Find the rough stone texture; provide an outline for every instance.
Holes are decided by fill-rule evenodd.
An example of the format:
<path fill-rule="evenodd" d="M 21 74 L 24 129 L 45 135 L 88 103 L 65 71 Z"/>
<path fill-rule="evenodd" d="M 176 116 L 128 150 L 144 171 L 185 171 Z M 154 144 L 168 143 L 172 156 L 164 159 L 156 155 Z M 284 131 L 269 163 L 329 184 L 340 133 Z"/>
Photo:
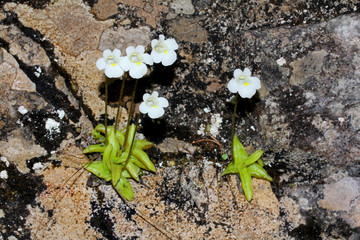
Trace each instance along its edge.
<path fill-rule="evenodd" d="M 324 199 L 319 201 L 319 206 L 326 209 L 333 211 L 337 211 L 342 212 L 342 215 L 346 222 L 348 222 L 353 228 L 360 227 L 360 215 L 359 208 L 360 184 L 360 178 L 344 177 L 335 183 L 331 184 L 326 184 L 324 191 Z"/>
<path fill-rule="evenodd" d="M 147 46 L 151 40 L 149 39 L 150 29 L 147 27 L 142 27 L 135 29 L 126 30 L 125 28 L 121 27 L 115 31 L 110 29 L 104 31 L 101 37 L 98 49 L 102 51 L 106 49 L 114 49 L 116 48 L 121 50 L 124 55 L 125 51 L 128 46 L 135 46 L 140 45 Z"/>
<path fill-rule="evenodd" d="M 140 18 L 145 18 L 145 23 L 155 28 L 157 26 L 157 22 L 162 18 L 160 17 L 163 13 L 167 13 L 169 10 L 167 6 L 162 4 L 160 4 L 160 1 L 154 0 L 150 1 L 134 0 L 115 0 L 118 2 L 124 5 L 127 10 L 127 6 L 135 7 L 136 9 L 136 16 Z"/>
<path fill-rule="evenodd" d="M 1 49 L 1 84 L 3 89 L 10 90 L 14 90 L 34 92 L 36 91 L 35 85 L 24 73 L 19 67 L 19 65 L 13 57 L 12 55 L 11 55 L 3 49 Z M 6 98 L 4 94 L 3 99 Z M 2 93 L 5 94 L 5 91 Z"/>
<path fill-rule="evenodd" d="M 113 21 L 96 21 L 89 12 L 90 8 L 86 6 L 79 1 L 56 1 L 45 9 L 33 9 L 26 5 L 18 4 L 9 4 L 5 5 L 5 9 L 17 14 L 22 24 L 35 30 L 41 33 L 44 39 L 49 40 L 53 46 L 56 60 L 54 59 L 65 71 L 73 77 L 79 95 L 83 96 L 83 100 L 89 107 L 90 105 L 97 119 L 103 112 L 103 105 L 98 93 L 101 84 L 104 80 L 103 76 L 95 67 L 94 62 L 101 56 L 101 52 L 97 50 L 102 32 L 106 29 L 110 27 Z"/>
<path fill-rule="evenodd" d="M 0 179 L 0 234 L 3 239 L 50 239 L 54 238 L 89 239 L 167 239 L 154 225 L 162 229 L 173 239 L 336 239 L 360 239 L 360 223 L 359 181 L 360 173 L 360 99 L 358 91 L 360 84 L 360 28 L 359 1 L 338 0 L 334 1 L 237 1 L 183 0 L 161 1 L 100 0 L 18 1 L 0 1 L 0 156 L 0 171 L 6 171 L 9 179 Z M 136 200 L 126 205 L 109 185 L 86 173 L 63 184 L 88 159 L 80 153 L 82 149 L 93 142 L 91 135 L 92 127 L 104 119 L 104 74 L 96 69 L 95 62 L 106 48 L 120 48 L 123 52 L 128 45 L 147 44 L 159 34 L 174 37 L 179 44 L 178 59 L 174 66 L 166 68 L 156 65 L 150 68 L 152 74 L 140 81 L 136 101 L 137 107 L 143 93 L 155 90 L 170 100 L 164 118 L 154 121 L 142 116 L 140 132 L 158 146 L 147 151 L 158 168 L 157 175 L 145 174 L 141 183 L 134 183 Z M 226 86 L 235 69 L 249 67 L 254 75 L 261 79 L 262 87 L 253 99 L 239 99 L 235 132 L 250 153 L 258 149 L 264 149 L 263 160 L 274 183 L 254 179 L 254 201 L 246 203 L 238 177 L 220 178 L 219 174 L 229 161 L 221 159 L 221 151 L 230 154 L 231 121 L 234 101 Z M 110 123 L 114 119 L 121 81 L 110 81 Z M 129 80 L 123 101 L 127 104 L 133 85 Z M 59 124 L 58 128 L 46 129 L 46 123 L 50 118 Z M 123 107 L 121 122 L 126 119 L 126 111 Z M 215 140 L 205 132 L 208 127 Z M 43 167 L 36 170 L 40 162 Z"/>

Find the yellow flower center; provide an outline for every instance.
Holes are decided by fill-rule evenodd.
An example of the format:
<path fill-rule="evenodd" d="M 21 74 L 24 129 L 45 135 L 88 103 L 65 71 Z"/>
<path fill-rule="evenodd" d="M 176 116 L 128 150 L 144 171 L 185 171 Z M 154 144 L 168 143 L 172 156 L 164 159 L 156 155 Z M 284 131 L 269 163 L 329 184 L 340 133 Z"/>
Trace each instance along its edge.
<path fill-rule="evenodd" d="M 245 81 L 244 86 L 248 86 L 249 84 L 250 83 L 246 82 Z"/>
<path fill-rule="evenodd" d="M 158 107 L 157 103 L 159 102 L 155 99 L 152 98 L 154 97 L 149 97 L 146 101 L 146 102 L 149 107 L 156 108 Z"/>
<path fill-rule="evenodd" d="M 139 56 L 137 52 L 136 52 L 134 53 L 131 55 L 130 54 L 129 60 L 132 62 L 138 64 L 136 65 L 141 65 L 141 62 L 142 58 L 140 54 Z"/>
<path fill-rule="evenodd" d="M 115 66 L 112 64 L 115 64 L 116 66 L 116 61 L 114 56 L 112 55 L 110 56 L 108 56 L 106 61 L 107 63 L 113 65 L 111 66 Z"/>
<path fill-rule="evenodd" d="M 162 52 L 166 54 L 168 52 L 167 47 L 167 43 L 166 45 L 165 41 L 160 41 L 156 44 L 155 49 L 156 51 L 160 53 Z"/>
<path fill-rule="evenodd" d="M 111 63 L 111 66 L 116 66 L 118 64 L 114 63 Z"/>

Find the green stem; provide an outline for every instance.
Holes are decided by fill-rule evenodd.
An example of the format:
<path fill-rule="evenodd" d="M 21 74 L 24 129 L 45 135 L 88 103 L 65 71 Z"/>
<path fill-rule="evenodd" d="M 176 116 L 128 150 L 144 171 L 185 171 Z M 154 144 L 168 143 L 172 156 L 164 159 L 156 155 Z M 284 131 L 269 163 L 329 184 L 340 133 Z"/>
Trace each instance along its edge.
<path fill-rule="evenodd" d="M 118 122 L 120 118 L 121 115 L 120 110 L 121 98 L 122 100 L 123 94 L 125 83 L 125 79 L 126 81 L 128 74 L 127 76 L 127 71 L 124 75 L 123 79 L 121 80 L 123 81 L 122 84 L 120 92 L 120 94 L 118 102 L 118 106 L 117 111 L 115 124 L 114 131 L 116 131 L 118 126 Z"/>
<path fill-rule="evenodd" d="M 235 122 L 236 114 L 238 99 L 238 93 L 236 93 L 235 103 L 233 116 L 232 121 L 231 137 L 232 140 L 234 137 Z"/>
<path fill-rule="evenodd" d="M 108 104 L 108 78 L 106 78 L 105 83 L 105 143 L 106 145 L 108 141 L 107 134 L 108 117 L 108 110 L 107 112 Z"/>
<path fill-rule="evenodd" d="M 127 139 L 129 130 L 130 123 L 130 119 L 133 113 L 133 109 L 135 96 L 136 90 L 138 83 L 138 78 L 137 80 L 136 78 L 135 83 L 132 95 L 131 104 L 129 111 L 127 123 L 126 129 L 125 138 L 124 146 L 126 146 L 127 142 L 126 143 Z"/>

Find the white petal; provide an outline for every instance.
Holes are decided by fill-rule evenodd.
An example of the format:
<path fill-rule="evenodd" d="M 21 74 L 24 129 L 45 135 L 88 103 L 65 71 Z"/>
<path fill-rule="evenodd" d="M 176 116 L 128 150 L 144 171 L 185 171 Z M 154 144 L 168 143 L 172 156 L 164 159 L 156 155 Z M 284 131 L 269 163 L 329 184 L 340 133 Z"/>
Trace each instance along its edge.
<path fill-rule="evenodd" d="M 147 68 L 145 64 L 143 63 L 140 65 L 135 65 L 129 70 L 129 74 L 131 77 L 135 79 L 139 79 L 143 77 L 147 72 Z"/>
<path fill-rule="evenodd" d="M 114 49 L 113 54 L 114 56 L 119 57 L 121 56 L 121 50 L 117 49 Z"/>
<path fill-rule="evenodd" d="M 251 75 L 251 71 L 247 68 L 245 68 L 244 71 L 243 71 L 246 76 L 250 77 Z"/>
<path fill-rule="evenodd" d="M 169 49 L 170 50 L 176 50 L 178 49 L 178 45 L 174 39 L 168 39 L 164 42 L 166 42 Z"/>
<path fill-rule="evenodd" d="M 159 41 L 157 39 L 153 39 L 151 42 L 151 46 L 154 52 L 154 49 L 156 45 Z"/>
<path fill-rule="evenodd" d="M 164 108 L 169 106 L 168 100 L 166 98 L 162 97 L 160 97 L 159 99 L 158 97 L 159 103 L 159 105 Z"/>
<path fill-rule="evenodd" d="M 124 72 L 120 66 L 118 65 L 115 66 L 109 65 L 107 67 L 106 65 L 105 71 L 105 75 L 110 78 L 118 78 L 122 76 Z"/>
<path fill-rule="evenodd" d="M 131 54 L 135 51 L 135 47 L 131 46 L 130 46 L 126 48 L 126 52 L 127 56 L 133 55 Z"/>
<path fill-rule="evenodd" d="M 243 72 L 239 69 L 236 69 L 234 72 L 234 78 L 238 78 L 242 73 Z"/>
<path fill-rule="evenodd" d="M 96 67 L 100 70 L 106 69 L 105 68 L 107 64 L 105 62 L 104 58 L 99 58 L 101 59 L 98 59 L 96 63 Z"/>
<path fill-rule="evenodd" d="M 154 63 L 160 63 L 162 60 L 162 54 L 157 52 L 158 51 L 152 50 L 151 55 L 152 58 Z"/>
<path fill-rule="evenodd" d="M 103 51 L 103 57 L 106 58 L 113 53 L 111 51 L 110 49 L 107 49 Z"/>
<path fill-rule="evenodd" d="M 159 35 L 159 40 L 162 41 L 166 40 L 165 39 L 165 36 L 162 34 Z"/>
<path fill-rule="evenodd" d="M 135 50 L 135 51 L 143 54 L 145 51 L 145 47 L 141 45 L 138 45 Z"/>
<path fill-rule="evenodd" d="M 176 55 L 175 51 L 169 51 L 165 54 L 163 54 L 162 64 L 165 66 L 169 66 L 173 64 L 176 60 L 177 59 L 177 55 Z"/>
<path fill-rule="evenodd" d="M 142 56 L 144 57 L 143 60 L 145 63 L 149 65 L 153 65 L 153 58 L 148 54 L 146 53 Z"/>
<path fill-rule="evenodd" d="M 154 98 L 158 98 L 159 94 L 157 91 L 155 91 L 150 95 Z"/>
<path fill-rule="evenodd" d="M 239 85 L 235 79 L 233 79 L 235 78 L 231 79 L 227 86 L 230 91 L 230 92 L 234 93 L 238 92 L 239 86 Z"/>
<path fill-rule="evenodd" d="M 261 87 L 261 83 L 259 79 L 260 78 L 255 77 L 251 77 L 250 80 L 253 87 L 253 88 L 258 89 L 262 88 Z"/>
<path fill-rule="evenodd" d="M 238 92 L 239 92 L 239 95 L 243 98 L 251 98 L 254 94 L 255 96 L 256 90 L 253 88 L 248 86 L 246 87 L 241 87 Z"/>
<path fill-rule="evenodd" d="M 153 119 L 161 117 L 163 115 L 164 115 L 165 112 L 163 108 L 159 107 L 157 108 L 152 108 L 151 111 L 148 112 L 149 117 Z"/>
<path fill-rule="evenodd" d="M 127 57 L 123 57 L 120 61 L 120 67 L 125 71 L 129 71 L 131 69 L 134 64 L 132 62 L 131 63 Z"/>
<path fill-rule="evenodd" d="M 148 107 L 145 103 L 146 102 L 142 102 L 139 106 L 139 111 L 144 114 L 148 113 L 151 108 Z"/>
<path fill-rule="evenodd" d="M 147 93 L 146 92 L 143 96 L 143 100 L 144 102 L 147 101 L 147 100 L 151 95 Z"/>

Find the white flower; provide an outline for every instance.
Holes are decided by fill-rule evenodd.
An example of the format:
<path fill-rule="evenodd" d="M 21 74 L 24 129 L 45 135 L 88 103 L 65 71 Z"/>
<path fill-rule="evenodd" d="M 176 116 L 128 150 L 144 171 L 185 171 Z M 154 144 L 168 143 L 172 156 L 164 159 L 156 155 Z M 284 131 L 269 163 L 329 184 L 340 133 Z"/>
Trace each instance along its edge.
<path fill-rule="evenodd" d="M 147 93 L 146 92 L 143 96 L 143 102 L 140 104 L 139 109 L 141 113 L 150 115 L 148 116 L 153 119 L 161 117 L 165 113 L 164 108 L 169 106 L 169 104 L 167 99 L 163 97 L 158 97 L 158 95 L 159 95 L 157 91 L 154 91 L 151 95 Z"/>
<path fill-rule="evenodd" d="M 138 79 L 144 76 L 147 72 L 147 68 L 146 64 L 151 65 L 153 64 L 153 60 L 149 54 L 145 53 L 145 47 L 139 44 L 136 48 L 132 46 L 129 46 L 126 50 L 126 52 L 127 56 L 122 59 L 120 63 L 120 65 L 124 70 L 125 71 L 129 71 L 129 75 L 133 78 Z"/>
<path fill-rule="evenodd" d="M 174 39 L 167 39 L 166 41 L 164 35 L 159 35 L 159 40 L 155 39 L 151 41 L 152 50 L 151 55 L 155 63 L 159 63 L 161 62 L 164 66 L 168 66 L 173 64 L 176 60 L 177 56 L 175 52 L 178 48 L 178 45 Z"/>
<path fill-rule="evenodd" d="M 101 70 L 105 69 L 105 75 L 110 78 L 118 78 L 122 76 L 124 72 L 122 68 L 120 66 L 120 61 L 122 58 L 121 56 L 120 58 L 121 52 L 119 49 L 115 49 L 112 53 L 109 49 L 105 49 L 103 53 L 103 58 L 98 59 L 96 63 L 97 69 Z"/>
<path fill-rule="evenodd" d="M 229 90 L 233 93 L 234 93 L 238 92 L 241 97 L 244 98 L 251 98 L 256 92 L 256 90 L 261 88 L 261 84 L 259 78 L 255 77 L 251 77 L 251 71 L 247 68 L 245 68 L 244 71 L 239 70 L 241 69 L 236 69 L 234 72 L 234 78 L 231 79 L 227 86 Z"/>

